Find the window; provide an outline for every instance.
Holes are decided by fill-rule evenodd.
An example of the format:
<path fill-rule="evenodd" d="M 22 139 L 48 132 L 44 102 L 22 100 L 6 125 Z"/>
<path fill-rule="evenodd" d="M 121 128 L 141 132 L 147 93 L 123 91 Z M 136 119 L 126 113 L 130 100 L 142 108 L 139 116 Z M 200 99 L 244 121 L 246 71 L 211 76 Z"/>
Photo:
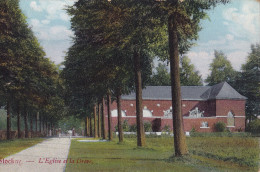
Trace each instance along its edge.
<path fill-rule="evenodd" d="M 201 123 L 201 128 L 208 128 L 209 126 L 208 127 L 208 122 L 205 122 L 205 121 Z"/>
<path fill-rule="evenodd" d="M 153 116 L 151 111 L 147 109 L 144 109 L 143 112 L 143 117 L 152 117 Z"/>
<path fill-rule="evenodd" d="M 231 111 L 229 111 L 227 117 L 227 126 L 235 126 L 235 122 L 234 115 Z"/>
<path fill-rule="evenodd" d="M 111 111 L 111 116 L 113 117 L 117 117 L 118 116 L 118 112 L 117 109 L 115 109 Z M 121 114 L 123 118 L 124 116 L 125 118 L 126 114 L 125 112 L 121 110 Z"/>

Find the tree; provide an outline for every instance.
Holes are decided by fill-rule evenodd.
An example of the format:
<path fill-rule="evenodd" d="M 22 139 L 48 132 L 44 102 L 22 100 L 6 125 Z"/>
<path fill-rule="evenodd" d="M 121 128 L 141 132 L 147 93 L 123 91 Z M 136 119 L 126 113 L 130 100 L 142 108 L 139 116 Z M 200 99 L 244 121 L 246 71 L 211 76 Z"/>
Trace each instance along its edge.
<path fill-rule="evenodd" d="M 247 58 L 247 59 L 246 63 L 242 65 L 242 70 L 239 76 L 237 81 L 234 85 L 234 86 L 240 93 L 248 98 L 247 102 L 246 103 L 246 116 L 250 121 L 254 119 L 258 116 L 260 115 L 260 105 L 259 107 L 260 101 L 260 44 L 256 44 L 251 46 L 251 51 Z"/>
<path fill-rule="evenodd" d="M 202 85 L 202 79 L 200 74 L 199 76 L 199 71 L 196 71 L 194 65 L 192 64 L 191 63 L 190 59 L 186 56 L 185 56 L 181 58 L 180 69 L 180 81 L 182 86 L 193 86 Z M 163 63 L 159 63 L 158 67 L 156 67 L 156 73 L 153 73 L 153 74 L 150 79 L 148 84 L 152 86 L 170 86 L 170 74 L 168 71 L 167 66 Z"/>
<path fill-rule="evenodd" d="M 152 86 L 170 86 L 170 75 L 167 69 L 167 66 L 165 64 L 161 63 L 160 62 L 156 68 L 156 73 L 153 73 L 153 74 L 150 79 L 148 84 Z"/>
<path fill-rule="evenodd" d="M 198 1 L 190 1 L 186 0 L 182 1 L 176 0 L 170 1 L 165 1 L 159 2 L 159 10 L 161 10 L 159 13 L 167 24 L 168 25 L 169 43 L 170 74 L 171 76 L 172 98 L 173 116 L 174 143 L 175 152 L 175 156 L 182 156 L 188 153 L 185 137 L 183 129 L 181 107 L 181 96 L 180 83 L 179 60 L 179 53 L 183 54 L 194 44 L 189 40 L 198 39 L 198 33 L 201 29 L 199 24 L 200 20 L 206 17 L 206 10 L 208 10 L 213 6 L 220 2 L 227 2 L 225 1 Z"/>
<path fill-rule="evenodd" d="M 224 54 L 223 52 L 219 51 L 215 51 L 214 54 L 215 54 L 215 58 L 214 58 L 212 63 L 210 65 L 210 69 L 211 73 L 210 74 L 205 81 L 209 84 L 207 85 L 214 85 L 224 81 L 229 82 L 233 80 L 235 76 L 235 72 L 230 62 Z"/>
<path fill-rule="evenodd" d="M 181 58 L 181 62 L 180 75 L 180 79 L 181 85 L 186 86 L 195 86 L 202 85 L 202 78 L 200 74 L 199 76 L 199 71 L 197 71 L 195 70 L 195 66 L 192 64 L 191 63 L 190 59 L 186 56 L 185 56 Z"/>
<path fill-rule="evenodd" d="M 41 111 L 46 112 L 51 101 L 53 103 L 55 102 L 51 100 L 56 92 L 56 82 L 58 74 L 55 66 L 46 58 L 43 50 L 38 41 L 29 27 L 24 16 L 19 8 L 19 0 L 7 0 L 0 2 L 0 21 L 1 25 L 0 34 L 0 79 L 1 87 L 0 85 L 1 102 L 4 101 L 8 112 L 7 119 L 7 138 L 10 139 L 11 124 L 10 121 L 11 114 L 17 114 L 17 124 L 18 132 L 20 132 L 20 115 L 21 111 L 25 120 L 25 136 L 28 137 L 28 128 L 27 115 L 31 113 L 31 124 L 36 112 Z M 46 113 L 46 118 L 53 119 L 53 118 L 57 119 L 58 115 L 51 115 Z M 53 107 L 61 107 L 56 105 L 52 104 Z M 20 137 L 20 133 L 18 133 L 18 137 Z"/>
<path fill-rule="evenodd" d="M 76 36 L 76 41 L 81 43 L 82 48 L 90 50 L 90 52 L 85 51 L 89 56 L 91 60 L 92 68 L 94 74 L 101 73 L 97 71 L 103 68 L 102 72 L 106 71 L 104 77 L 100 76 L 92 79 L 112 81 L 106 78 L 113 78 L 115 75 L 111 69 L 115 69 L 113 65 L 113 56 L 109 56 L 112 49 L 111 47 L 116 47 L 120 50 L 128 49 L 129 54 L 131 54 L 134 64 L 135 74 L 137 125 L 137 146 L 145 146 L 145 138 L 142 117 L 142 72 L 141 63 L 146 61 L 142 58 L 150 55 L 150 51 L 154 50 L 150 43 L 157 41 L 161 34 L 166 29 L 157 29 L 168 25 L 169 40 L 169 56 L 171 68 L 172 101 L 174 109 L 173 114 L 175 155 L 180 156 L 187 154 L 187 150 L 182 123 L 180 86 L 179 57 L 179 52 L 182 54 L 190 48 L 193 43 L 190 40 L 198 38 L 198 31 L 201 29 L 199 24 L 200 20 L 206 17 L 206 11 L 220 1 L 176 1 L 160 1 L 144 0 L 140 1 L 134 0 L 125 0 L 119 1 L 115 0 L 109 1 L 87 1 L 79 0 L 73 8 L 70 8 L 71 14 L 75 15 L 72 19 L 72 23 Z M 105 68 L 110 63 L 112 68 Z M 109 62 L 104 64 L 100 63 L 102 61 Z M 145 66 L 149 66 L 147 62 Z M 109 86 L 106 88 L 109 90 Z"/>
<path fill-rule="evenodd" d="M 149 62 L 149 55 L 143 48 L 146 36 L 144 36 L 147 32 L 142 31 L 141 27 L 135 27 L 140 25 L 140 18 L 134 18 L 133 16 L 136 12 L 130 10 L 129 5 L 133 7 L 132 3 L 117 1 L 91 1 L 87 2 L 83 1 L 78 1 L 73 8 L 68 9 L 69 14 L 72 15 L 72 28 L 75 32 L 75 44 L 85 49 L 78 49 L 80 52 L 72 52 L 77 55 L 78 58 L 80 53 L 81 59 L 86 66 L 82 66 L 81 70 L 87 66 L 89 66 L 85 76 L 89 77 L 84 79 L 89 82 L 88 84 L 95 88 L 90 90 L 94 100 L 95 98 L 104 96 L 104 92 L 110 92 L 117 97 L 129 90 L 129 80 L 133 81 L 134 76 L 132 72 L 131 67 L 136 64 L 138 83 L 138 91 L 141 93 L 143 81 L 141 79 L 141 74 L 149 74 L 148 70 L 150 66 L 144 65 L 146 61 Z M 144 139 L 144 133 L 142 121 L 142 108 L 141 101 L 138 101 L 137 122 L 141 132 L 138 132 L 138 143 L 141 147 L 145 144 Z M 126 18 L 131 18 L 135 24 L 133 25 L 127 22 Z M 130 84 L 131 90 L 133 87 L 133 83 Z M 138 98 L 142 97 L 137 92 Z M 118 88 L 120 88 L 120 93 L 117 92 Z M 135 9 L 135 11 L 142 11 L 140 10 Z M 146 69 L 141 67 L 146 66 Z M 85 54 L 82 53 L 84 50 Z"/>

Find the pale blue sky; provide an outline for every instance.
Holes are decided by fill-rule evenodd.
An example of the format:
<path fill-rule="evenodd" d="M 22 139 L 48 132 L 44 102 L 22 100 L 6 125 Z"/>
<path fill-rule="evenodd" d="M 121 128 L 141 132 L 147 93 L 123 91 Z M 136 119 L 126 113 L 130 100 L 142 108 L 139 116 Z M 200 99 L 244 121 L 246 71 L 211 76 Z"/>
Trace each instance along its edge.
<path fill-rule="evenodd" d="M 224 52 L 232 63 L 233 67 L 237 70 L 240 70 L 241 64 L 245 63 L 246 58 L 250 50 L 250 44 L 260 43 L 260 3 L 255 0 L 234 0 L 230 3 L 225 5 L 218 5 L 214 10 L 209 11 L 210 21 L 206 20 L 201 22 L 203 28 L 199 35 L 199 39 L 196 46 L 191 49 L 187 55 L 205 79 L 208 74 L 209 65 L 214 57 L 214 50 L 220 50 Z M 43 47 L 48 57 L 57 64 L 64 60 L 65 53 L 70 46 L 73 33 L 70 29 L 69 17 L 66 13 L 64 9 L 66 5 L 72 5 L 75 0 L 20 0 L 20 5 L 22 10 L 27 17 L 27 21 L 32 28 L 39 41 Z"/>

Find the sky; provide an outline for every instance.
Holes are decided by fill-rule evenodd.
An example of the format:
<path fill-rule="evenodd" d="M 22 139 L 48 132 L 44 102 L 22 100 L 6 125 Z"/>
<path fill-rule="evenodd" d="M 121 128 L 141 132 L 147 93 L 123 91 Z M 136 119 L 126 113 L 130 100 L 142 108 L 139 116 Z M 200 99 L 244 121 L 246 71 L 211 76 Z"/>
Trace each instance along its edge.
<path fill-rule="evenodd" d="M 223 51 L 227 57 L 227 59 L 231 61 L 232 65 L 235 70 L 241 70 L 241 64 L 245 64 L 247 56 L 250 52 L 250 48 L 252 44 L 260 43 L 260 0 L 232 0 L 231 3 L 218 6 L 208 12 L 210 20 L 204 20 L 200 23 L 203 29 L 199 32 L 199 38 L 195 43 L 197 45 L 191 48 L 187 55 L 205 80 L 208 74 L 210 74 L 209 67 L 214 57 L 214 50 Z M 72 5 L 77 0 L 20 0 L 20 7 L 27 18 L 27 22 L 34 32 L 40 43 L 44 49 L 47 57 L 48 57 L 57 64 L 61 63 L 64 59 L 66 52 L 72 43 L 73 32 L 70 29 L 70 18 L 64 9 L 68 6 Z"/>

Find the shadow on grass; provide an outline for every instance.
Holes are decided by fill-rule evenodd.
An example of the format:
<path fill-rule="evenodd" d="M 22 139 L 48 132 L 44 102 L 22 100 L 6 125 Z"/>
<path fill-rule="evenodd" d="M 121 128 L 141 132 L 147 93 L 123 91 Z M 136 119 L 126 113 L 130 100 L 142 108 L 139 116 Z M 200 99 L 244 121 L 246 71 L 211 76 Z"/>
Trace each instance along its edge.
<path fill-rule="evenodd" d="M 202 161 L 193 158 L 191 154 L 186 154 L 188 155 L 178 156 L 174 156 L 174 155 L 165 160 L 166 162 L 173 163 L 182 163 L 186 164 L 193 165 L 200 163 Z"/>

